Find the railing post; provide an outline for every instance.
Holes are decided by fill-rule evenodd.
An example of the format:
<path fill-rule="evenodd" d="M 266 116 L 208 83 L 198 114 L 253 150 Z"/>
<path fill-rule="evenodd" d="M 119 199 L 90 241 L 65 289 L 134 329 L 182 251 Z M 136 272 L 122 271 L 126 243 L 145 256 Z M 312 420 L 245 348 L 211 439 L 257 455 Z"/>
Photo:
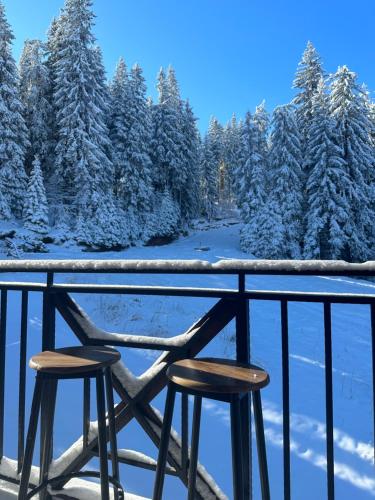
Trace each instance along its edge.
<path fill-rule="evenodd" d="M 248 300 L 244 294 L 246 287 L 245 285 L 246 277 L 245 273 L 238 273 L 238 311 L 236 317 L 236 360 L 243 363 L 250 363 L 250 334 L 249 305 Z M 250 500 L 252 499 L 252 453 L 251 430 L 251 397 L 247 395 L 241 399 L 240 405 L 242 436 L 242 455 L 244 488 L 243 497 Z"/>
<path fill-rule="evenodd" d="M 288 302 L 285 300 L 281 300 L 281 335 L 282 357 L 282 390 L 283 412 L 283 466 L 284 488 L 284 500 L 291 500 L 291 474 L 290 451 L 290 393 L 289 370 L 289 331 L 288 308 Z"/>
<path fill-rule="evenodd" d="M 25 440 L 25 409 L 26 387 L 26 377 L 27 355 L 27 337 L 28 315 L 28 290 L 22 290 L 21 309 L 21 323 L 20 346 L 19 375 L 19 400 L 18 423 L 18 459 L 17 472 L 20 473 L 22 468 L 23 463 Z"/>
<path fill-rule="evenodd" d="M 332 329 L 331 306 L 331 302 L 324 302 L 324 329 L 325 351 L 325 362 L 326 414 L 326 444 L 327 466 L 327 500 L 334 500 L 335 496 L 334 467 L 334 440 L 333 417 L 333 388 L 332 365 Z"/>
<path fill-rule="evenodd" d="M 372 400 L 373 422 L 373 441 L 375 444 L 375 304 L 373 301 L 370 306 L 371 322 L 371 336 L 372 366 Z M 374 447 L 374 457 L 373 455 L 374 463 L 375 467 L 375 445 Z"/>
<path fill-rule="evenodd" d="M 55 348 L 55 308 L 52 295 L 51 288 L 53 285 L 54 276 L 53 272 L 47 272 L 47 287 L 43 294 L 43 311 L 42 334 L 42 349 L 43 351 Z M 40 463 L 42 463 L 43 444 L 47 436 L 47 432 L 53 432 L 48 427 L 49 418 L 48 401 L 42 399 L 41 404 L 41 418 L 40 441 Z M 47 462 L 51 463 L 53 456 L 53 439 L 51 439 L 51 444 L 50 449 L 46 452 L 48 453 Z M 40 500 L 50 500 L 52 497 L 48 494 L 47 490 L 45 490 L 39 494 Z M 51 399 L 56 399 L 56 389 L 54 385 L 49 394 Z M 44 478 L 40 478 L 41 482 Z M 40 472 L 42 475 L 42 470 Z"/>
<path fill-rule="evenodd" d="M 0 322 L 0 461 L 2 460 L 4 451 L 4 430 L 5 398 L 5 363 L 6 341 L 7 319 L 7 290 L 3 289 L 5 290 L 1 290 Z"/>

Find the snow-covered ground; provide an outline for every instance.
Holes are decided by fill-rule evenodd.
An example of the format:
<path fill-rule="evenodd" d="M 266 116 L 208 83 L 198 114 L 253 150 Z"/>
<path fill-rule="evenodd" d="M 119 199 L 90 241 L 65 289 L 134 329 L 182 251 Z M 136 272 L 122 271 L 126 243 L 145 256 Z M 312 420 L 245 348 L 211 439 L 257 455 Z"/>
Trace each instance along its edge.
<path fill-rule="evenodd" d="M 370 316 L 368 306 L 334 305 L 333 310 L 333 341 L 336 498 L 340 500 L 353 499 L 363 500 L 375 497 L 371 396 Z M 325 423 L 323 310 L 321 304 L 290 304 L 290 355 L 292 458 L 292 497 L 297 500 L 318 500 L 326 497 L 325 452 Z M 98 325 L 112 331 L 150 335 L 171 336 L 181 333 L 210 307 L 212 300 L 186 298 L 115 296 L 90 296 L 82 294 L 74 296 Z M 252 360 L 270 371 L 271 383 L 263 392 L 264 412 L 272 498 L 277 500 L 282 498 L 282 434 L 280 308 L 277 302 L 253 301 L 250 306 L 251 322 Z M 188 236 L 166 246 L 134 248 L 121 252 L 94 253 L 94 258 L 159 259 L 202 259 L 214 262 L 220 259 L 249 258 L 239 250 L 239 226 L 233 219 L 211 225 L 203 224 Z M 202 427 L 200 459 L 230 499 L 232 485 L 228 410 L 227 405 L 205 400 Z M 19 293 L 14 292 L 9 295 L 9 317 L 7 342 L 6 417 L 5 455 L 15 458 L 17 443 L 17 368 L 19 349 Z M 374 293 L 375 284 L 350 278 L 253 276 L 247 279 L 247 288 L 335 292 Z M 78 438 L 81 432 L 82 395 L 80 382 L 67 381 L 60 384 L 55 429 L 55 459 Z M 230 287 L 235 285 L 235 278 L 226 276 L 129 276 L 70 275 L 58 277 L 59 282 L 92 282 Z M 122 465 L 122 480 L 128 492 L 151 497 L 154 473 Z M 140 451 L 156 458 L 157 450 L 133 421 L 119 436 L 119 447 Z M 40 349 L 41 319 L 40 293 L 32 293 L 30 306 L 28 355 Z M 132 349 L 122 349 L 123 362 L 137 375 L 143 372 L 158 355 L 154 352 Z M 212 355 L 234 356 L 234 325 L 230 324 L 203 353 Z M 164 498 L 171 500 L 185 498 L 185 492 L 177 478 L 167 478 Z M 62 346 L 77 342 L 62 319 L 57 317 L 57 345 Z M 83 253 L 75 248 L 56 248 L 48 255 L 52 258 L 92 258 L 93 254 Z M 256 453 L 254 453 L 254 499 L 260 498 L 256 464 Z M 164 393 L 154 401 L 155 407 L 163 410 Z M 28 387 L 31 394 L 33 374 L 28 370 Z M 42 280 L 42 276 L 22 276 L 27 280 Z M 179 428 L 179 412 L 176 410 L 175 428 Z M 3 276 L 5 280 L 15 276 Z"/>

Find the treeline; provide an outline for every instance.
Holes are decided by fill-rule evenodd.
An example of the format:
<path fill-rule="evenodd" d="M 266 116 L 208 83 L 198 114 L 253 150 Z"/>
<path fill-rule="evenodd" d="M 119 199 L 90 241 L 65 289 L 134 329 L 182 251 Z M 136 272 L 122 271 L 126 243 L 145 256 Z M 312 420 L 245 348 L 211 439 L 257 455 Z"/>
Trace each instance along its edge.
<path fill-rule="evenodd" d="M 213 118 L 203 144 L 203 169 L 205 173 L 207 206 L 214 207 L 222 195 L 237 202 L 244 224 L 241 234 L 242 248 L 260 258 L 289 259 L 344 259 L 350 261 L 362 261 L 375 258 L 375 105 L 370 99 L 366 87 L 357 85 L 357 75 L 344 66 L 339 68 L 335 74 L 327 76 L 322 67 L 321 58 L 309 41 L 299 64 L 293 86 L 298 90 L 292 103 L 275 108 L 270 120 L 263 104 L 258 106 L 254 114 L 248 113 L 243 121 L 237 122 L 235 117 L 224 128 Z"/>
<path fill-rule="evenodd" d="M 5 15 L 4 6 L 0 4 L 0 216 L 3 221 L 22 222 L 20 245 L 23 250 L 45 250 L 44 241 L 59 241 L 72 236 L 80 243 L 92 248 L 117 248 L 162 237 L 172 237 L 187 225 L 200 211 L 200 139 L 194 114 L 189 103 L 181 98 L 175 73 L 172 67 L 159 71 L 157 85 L 159 96 L 157 104 L 147 99 L 145 82 L 140 65 L 127 68 L 123 59 L 119 61 L 113 79 L 107 84 L 101 53 L 93 34 L 94 17 L 91 0 L 66 0 L 61 13 L 51 24 L 46 41 L 26 40 L 18 69 L 11 53 L 13 36 Z"/>

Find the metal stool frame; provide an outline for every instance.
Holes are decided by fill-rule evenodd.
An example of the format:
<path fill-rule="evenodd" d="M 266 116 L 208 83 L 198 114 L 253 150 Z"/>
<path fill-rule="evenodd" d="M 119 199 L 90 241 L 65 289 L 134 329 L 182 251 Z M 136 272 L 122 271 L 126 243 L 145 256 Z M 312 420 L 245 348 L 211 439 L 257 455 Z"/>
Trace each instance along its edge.
<path fill-rule="evenodd" d="M 211 399 L 230 403 L 233 484 L 234 500 L 246 500 L 244 491 L 243 450 L 242 444 L 243 440 L 240 405 L 242 399 L 247 393 L 225 395 L 205 392 L 188 389 L 169 381 L 167 392 L 164 417 L 154 487 L 152 500 L 162 500 L 162 498 L 170 435 L 174 410 L 175 396 L 177 392 L 194 396 L 194 403 L 190 457 L 188 471 L 188 500 L 194 500 L 197 471 L 202 398 Z M 260 390 L 252 391 L 256 437 L 262 500 L 270 500 L 270 493 L 267 461 L 262 407 Z"/>
<path fill-rule="evenodd" d="M 27 437 L 18 498 L 20 500 L 26 500 L 43 491 L 50 485 L 64 483 L 72 478 L 83 477 L 100 477 L 101 489 L 101 500 L 110 500 L 110 482 L 114 487 L 115 500 L 124 500 L 124 492 L 119 479 L 119 466 L 118 461 L 112 378 L 111 368 L 108 367 L 77 374 L 57 374 L 42 372 L 37 372 Z M 49 467 L 52 457 L 52 446 L 53 426 L 55 411 L 57 387 L 58 380 L 69 379 L 83 379 L 87 388 L 87 381 L 92 378 L 96 379 L 97 414 L 98 420 L 98 441 L 100 468 L 100 472 L 94 471 L 82 471 L 56 477 L 48 478 Z M 41 440 L 41 456 L 39 485 L 28 492 L 35 442 L 42 401 L 42 396 L 45 397 L 45 431 Z M 106 415 L 105 410 L 107 398 L 107 404 L 110 450 L 110 454 L 112 465 L 112 476 L 108 472 L 108 460 L 106 426 Z M 90 404 L 84 400 L 84 405 Z"/>

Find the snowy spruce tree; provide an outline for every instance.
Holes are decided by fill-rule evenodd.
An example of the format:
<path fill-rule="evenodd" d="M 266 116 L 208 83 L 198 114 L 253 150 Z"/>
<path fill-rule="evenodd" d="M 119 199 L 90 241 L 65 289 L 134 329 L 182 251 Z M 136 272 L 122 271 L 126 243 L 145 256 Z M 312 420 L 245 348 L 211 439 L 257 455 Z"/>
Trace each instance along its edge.
<path fill-rule="evenodd" d="M 46 175 L 49 165 L 50 143 L 51 107 L 49 99 L 49 95 L 51 84 L 49 76 L 49 72 L 44 60 L 45 56 L 45 45 L 39 40 L 26 40 L 20 60 L 20 95 L 24 109 L 24 116 L 27 127 L 29 131 L 29 137 L 30 143 L 27 149 L 25 161 L 26 170 L 30 172 L 34 158 L 37 155 L 42 165 L 42 170 Z"/>
<path fill-rule="evenodd" d="M 23 249 L 27 251 L 46 251 L 45 246 L 42 240 L 44 236 L 48 233 L 49 222 L 48 217 L 48 206 L 40 160 L 37 155 L 33 162 L 25 198 L 24 217 L 24 226 L 27 231 L 24 237 L 25 241 Z"/>
<path fill-rule="evenodd" d="M 223 182 L 223 197 L 225 201 L 231 204 L 234 202 L 236 190 L 236 172 L 238 171 L 241 154 L 241 123 L 238 123 L 234 113 L 231 119 L 224 128 L 223 135 L 223 160 L 224 164 L 222 184 Z"/>
<path fill-rule="evenodd" d="M 348 261 L 362 261 L 373 257 L 373 246 L 375 239 L 373 222 L 375 218 L 374 205 L 374 151 L 371 138 L 372 126 L 365 97 L 356 80 L 356 75 L 345 66 L 338 69 L 331 82 L 330 111 L 337 123 L 338 137 L 338 143 L 343 152 L 343 157 L 346 163 L 349 180 L 349 190 L 347 197 L 350 203 L 350 213 L 345 229 L 347 237 L 347 244 L 342 256 Z"/>
<path fill-rule="evenodd" d="M 181 106 L 177 84 L 174 78 L 174 73 L 169 70 L 167 77 L 162 67 L 158 75 L 158 81 L 157 85 L 159 96 L 158 103 L 152 107 L 152 132 L 151 145 L 152 175 L 153 183 L 156 193 L 170 199 L 174 202 L 170 207 L 176 207 L 176 218 L 181 216 L 180 206 L 181 200 L 181 188 L 186 182 L 182 155 L 183 137 L 182 133 Z"/>
<path fill-rule="evenodd" d="M 200 192 L 199 190 L 200 172 L 199 156 L 200 152 L 200 138 L 196 123 L 197 119 L 189 102 L 184 103 L 182 118 L 182 133 L 183 137 L 182 152 L 183 169 L 186 173 L 186 178 L 184 183 L 181 188 L 181 193 L 180 208 L 182 219 L 187 222 L 199 214 L 199 210 L 200 204 L 199 200 Z"/>
<path fill-rule="evenodd" d="M 244 250 L 254 253 L 254 249 L 255 239 L 259 239 L 258 230 L 254 231 L 255 227 L 260 229 L 259 225 L 264 219 L 264 208 L 267 198 L 267 179 L 269 175 L 268 162 L 268 149 L 267 136 L 269 121 L 263 102 L 257 109 L 253 117 L 248 112 L 243 126 L 242 145 L 242 177 L 239 184 L 241 200 L 240 207 L 242 219 L 245 224 L 241 232 L 241 245 Z"/>
<path fill-rule="evenodd" d="M 217 197 L 218 174 L 216 162 L 214 160 L 208 135 L 206 134 L 203 140 L 200 151 L 200 180 L 201 184 L 200 188 L 201 196 L 201 211 L 204 216 L 211 220 L 215 214 L 215 201 Z"/>
<path fill-rule="evenodd" d="M 152 212 L 149 216 L 149 220 L 146 229 L 147 231 L 146 238 L 149 242 L 154 243 L 161 241 L 166 242 L 173 240 L 178 232 L 180 223 L 180 216 L 178 204 L 173 199 L 168 189 L 166 187 L 163 193 L 156 192 L 154 198 L 154 206 Z"/>
<path fill-rule="evenodd" d="M 178 188 L 176 183 L 181 182 L 174 178 L 180 175 L 182 134 L 181 135 L 179 119 L 176 109 L 178 104 L 176 99 L 175 88 L 171 88 L 170 82 L 162 67 L 158 75 L 158 80 L 157 87 L 159 95 L 158 103 L 153 108 L 153 135 L 151 145 L 152 160 L 155 172 L 154 182 L 158 190 L 163 192 L 166 186 L 171 192 L 173 189 L 173 196 L 178 198 Z"/>
<path fill-rule="evenodd" d="M 22 217 L 23 203 L 27 182 L 27 178 L 24 167 L 25 153 L 28 146 L 28 134 L 23 115 L 23 107 L 19 95 L 19 78 L 17 68 L 11 52 L 12 42 L 14 37 L 5 15 L 4 5 L 0 2 L 0 145 L 0 187 L 2 191 L 2 213 L 9 213 L 18 218 Z"/>
<path fill-rule="evenodd" d="M 108 156 L 110 145 L 106 120 L 107 105 L 104 101 L 104 74 L 100 60 L 100 55 L 94 46 L 95 39 L 92 33 L 94 15 L 92 11 L 92 0 L 67 0 L 60 20 L 63 24 L 54 65 L 55 78 L 54 85 L 54 107 L 56 112 L 57 134 L 56 157 L 56 177 L 62 196 L 62 202 L 69 210 L 72 217 L 80 221 L 78 232 L 90 245 L 94 244 L 96 236 L 102 241 L 100 234 L 105 229 L 96 224 L 108 220 L 112 212 L 110 210 L 107 218 L 105 214 L 106 207 L 111 207 L 114 202 L 112 194 L 113 184 L 113 166 Z M 113 225 L 118 224 L 118 220 L 113 220 Z M 81 226 L 87 223 L 87 228 Z M 96 212 L 103 211 L 103 215 Z"/>
<path fill-rule="evenodd" d="M 57 80 L 57 74 L 58 66 L 57 62 L 63 52 L 64 36 L 64 28 L 66 21 L 63 9 L 59 16 L 53 19 L 47 33 L 47 40 L 45 45 L 46 55 L 45 65 L 46 65 L 49 77 L 49 86 L 47 98 L 51 112 L 48 122 L 49 128 L 49 155 L 51 168 L 48 177 L 51 177 L 51 184 L 49 178 L 45 180 L 47 187 L 47 195 L 50 194 L 50 200 L 56 203 L 58 196 L 55 186 L 55 151 L 58 140 L 58 130 L 56 117 L 57 111 L 55 104 L 54 94 L 55 90 L 55 83 Z"/>
<path fill-rule="evenodd" d="M 279 248 L 279 258 L 299 259 L 301 255 L 302 231 L 302 185 L 301 181 L 302 171 L 301 167 L 302 159 L 300 135 L 295 113 L 295 108 L 290 105 L 278 106 L 274 111 L 271 128 L 272 129 L 271 138 L 270 166 L 271 182 L 268 196 L 273 201 L 275 212 L 279 214 L 281 218 L 283 231 L 282 236 L 282 243 Z"/>
<path fill-rule="evenodd" d="M 251 113 L 248 111 L 245 116 L 241 129 L 240 144 L 240 155 L 237 168 L 235 174 L 236 181 L 235 185 L 237 205 L 239 207 L 242 219 L 245 220 L 247 216 L 247 206 L 249 187 L 249 177 L 250 172 L 248 168 L 248 160 L 253 149 L 254 137 L 253 129 L 254 125 Z"/>
<path fill-rule="evenodd" d="M 320 81 L 323 76 L 323 70 L 320 56 L 311 42 L 309 41 L 304 52 L 301 60 L 299 63 L 295 79 L 293 83 L 293 87 L 300 90 L 292 102 L 297 106 L 296 115 L 301 134 L 301 145 L 304 152 L 307 145 L 308 133 L 310 127 L 312 116 L 313 99 L 318 87 Z M 308 170 L 308 158 L 304 164 Z"/>
<path fill-rule="evenodd" d="M 350 215 L 350 199 L 348 195 L 351 191 L 346 162 L 343 157 L 343 150 L 339 143 L 336 120 L 330 115 L 329 106 L 329 97 L 326 92 L 325 85 L 322 78 L 313 101 L 311 124 L 309 130 L 309 138 L 306 150 L 311 162 L 311 170 L 307 182 L 307 199 L 306 230 L 304 241 L 304 256 L 309 259 L 342 259 L 344 249 L 348 243 L 348 236 L 345 231 Z"/>
<path fill-rule="evenodd" d="M 147 221 L 148 215 L 151 209 L 152 197 L 153 193 L 151 176 L 152 168 L 150 153 L 151 131 L 151 117 L 146 98 L 146 87 L 141 67 L 136 64 L 131 70 L 129 86 L 129 95 L 130 127 L 128 133 L 128 145 L 126 153 L 127 165 L 127 171 L 124 172 L 124 176 L 120 181 L 125 209 L 136 218 L 136 225 L 130 231 L 134 239 L 142 238 L 143 228 Z"/>
<path fill-rule="evenodd" d="M 283 257 L 281 250 L 285 244 L 285 231 L 280 211 L 280 204 L 271 196 L 265 200 L 265 201 L 252 216 L 242 228 L 240 242 L 242 250 L 253 255 L 257 258 L 264 259 L 279 259 Z"/>
<path fill-rule="evenodd" d="M 121 57 L 116 67 L 115 74 L 110 84 L 110 102 L 111 106 L 110 110 L 109 129 L 109 133 L 112 145 L 112 159 L 114 171 L 114 186 L 116 195 L 119 200 L 120 206 L 126 204 L 126 200 L 123 191 L 123 184 L 126 178 L 127 162 L 128 135 L 130 127 L 129 96 L 129 81 L 125 60 Z"/>
<path fill-rule="evenodd" d="M 203 141 L 201 155 L 201 163 L 202 203 L 203 213 L 210 219 L 214 216 L 217 210 L 217 204 L 219 200 L 219 196 L 220 186 L 219 182 L 220 176 L 220 169 L 223 163 L 224 146 L 223 145 L 223 128 L 216 118 L 212 117 L 210 121 L 209 127 Z"/>

